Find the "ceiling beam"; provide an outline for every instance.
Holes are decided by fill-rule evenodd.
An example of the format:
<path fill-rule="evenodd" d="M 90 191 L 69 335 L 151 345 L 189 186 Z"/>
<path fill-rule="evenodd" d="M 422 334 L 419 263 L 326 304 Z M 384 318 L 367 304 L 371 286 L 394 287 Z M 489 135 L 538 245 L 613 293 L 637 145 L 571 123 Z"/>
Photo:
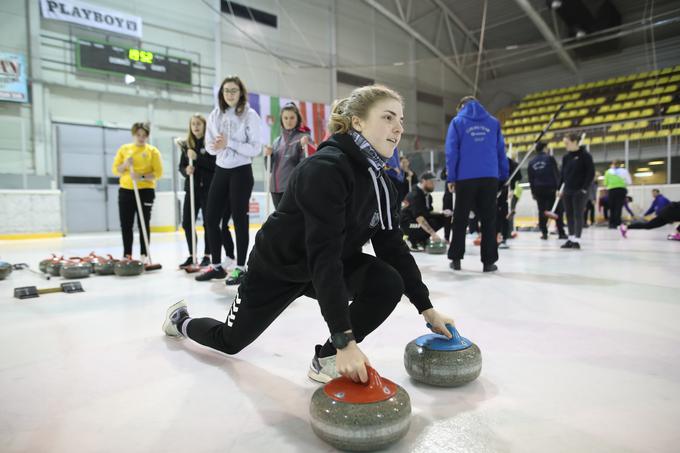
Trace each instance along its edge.
<path fill-rule="evenodd" d="M 537 11 L 533 7 L 528 0 L 515 0 L 519 7 L 524 11 L 556 53 L 565 66 L 574 73 L 578 73 L 578 68 L 573 60 L 564 48 L 559 40 L 551 30 Z"/>
<path fill-rule="evenodd" d="M 371 6 L 398 26 L 408 33 L 440 59 L 442 63 L 452 71 L 464 82 L 471 88 L 474 88 L 474 82 L 464 73 L 460 67 L 452 63 L 448 57 L 433 44 L 425 38 L 408 24 L 403 21 L 396 15 L 389 11 L 375 0 L 364 0 L 364 2 Z"/>

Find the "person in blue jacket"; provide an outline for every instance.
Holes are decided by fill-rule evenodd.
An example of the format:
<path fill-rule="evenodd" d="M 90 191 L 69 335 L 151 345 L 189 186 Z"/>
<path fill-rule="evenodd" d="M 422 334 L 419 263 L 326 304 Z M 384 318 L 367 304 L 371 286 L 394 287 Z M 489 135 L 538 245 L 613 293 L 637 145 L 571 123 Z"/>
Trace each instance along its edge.
<path fill-rule="evenodd" d="M 455 191 L 456 197 L 453 218 L 453 238 L 448 253 L 451 269 L 460 270 L 460 261 L 464 258 L 466 229 L 470 211 L 474 210 L 480 220 L 482 237 L 481 244 L 481 258 L 484 272 L 492 272 L 497 270 L 498 252 L 496 238 L 496 223 L 497 193 L 499 181 L 506 181 L 509 175 L 509 165 L 505 150 L 504 139 L 502 135 L 500 122 L 486 111 L 476 98 L 472 96 L 463 97 L 457 107 L 457 114 L 450 123 L 445 144 L 447 172 L 447 182 L 451 191 Z"/>
<path fill-rule="evenodd" d="M 671 203 L 669 199 L 662 195 L 659 189 L 653 189 L 652 192 L 654 199 L 650 207 L 644 214 L 645 217 L 653 213 L 658 216 L 659 212 L 665 207 Z"/>

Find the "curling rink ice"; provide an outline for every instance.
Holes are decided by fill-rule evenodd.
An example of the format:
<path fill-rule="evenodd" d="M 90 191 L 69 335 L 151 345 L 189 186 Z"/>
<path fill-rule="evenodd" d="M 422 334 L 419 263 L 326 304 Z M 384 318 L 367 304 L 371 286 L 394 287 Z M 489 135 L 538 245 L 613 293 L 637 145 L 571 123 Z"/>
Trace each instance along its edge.
<path fill-rule="evenodd" d="M 628 241 L 606 228 L 585 229 L 581 251 L 561 250 L 555 236 L 542 242 L 536 233 L 521 232 L 509 250 L 500 250 L 499 273 L 484 274 L 470 235 L 462 273 L 450 270 L 445 256 L 415 255 L 436 308 L 454 317 L 462 334 L 478 344 L 484 356 L 480 379 L 464 387 L 452 389 L 432 388 L 410 381 L 403 367 L 404 345 L 427 330 L 413 306 L 404 298 L 392 316 L 360 346 L 380 373 L 404 387 L 410 394 L 413 410 L 410 432 L 388 451 L 403 452 L 679 452 L 680 439 L 680 243 L 665 240 L 671 227 L 650 231 L 630 231 Z M 42 287 L 59 285 L 60 277 L 47 282 L 26 270 L 14 272 L 0 284 L 0 452 L 248 452 L 318 452 L 335 451 L 316 437 L 309 424 L 308 404 L 317 385 L 305 377 L 315 346 L 329 335 L 316 302 L 305 297 L 293 303 L 260 338 L 236 357 L 227 357 L 191 343 L 166 338 L 160 330 L 167 306 L 185 297 L 192 315 L 224 319 L 235 292 L 221 281 L 194 282 L 194 276 L 175 269 L 186 257 L 185 237 L 180 232 L 152 235 L 152 256 L 164 269 L 138 277 L 124 278 L 95 276 L 81 280 L 85 293 L 48 295 L 21 301 L 12 297 L 13 287 L 31 285 Z M 0 260 L 31 263 L 34 267 L 51 252 L 72 256 L 90 253 L 122 255 L 121 240 L 117 233 L 54 239 L 0 242 Z"/>

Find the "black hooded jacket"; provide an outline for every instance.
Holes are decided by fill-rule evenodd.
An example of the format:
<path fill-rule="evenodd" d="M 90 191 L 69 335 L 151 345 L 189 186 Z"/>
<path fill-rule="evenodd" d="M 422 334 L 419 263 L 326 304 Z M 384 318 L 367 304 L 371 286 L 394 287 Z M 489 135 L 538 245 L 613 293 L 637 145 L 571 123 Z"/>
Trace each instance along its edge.
<path fill-rule="evenodd" d="M 362 254 L 362 246 L 371 239 L 376 256 L 396 269 L 404 281 L 405 293 L 420 312 L 432 307 L 428 289 L 422 281 L 420 272 L 403 239 L 399 224 L 396 190 L 387 176 L 381 171 L 376 179 L 372 166 L 349 134 L 335 134 L 321 144 L 314 155 L 300 163 L 293 172 L 287 189 L 277 209 L 267 220 L 257 234 L 254 247 L 249 259 L 249 267 L 283 282 L 313 284 L 322 314 L 332 334 L 351 329 L 348 302 L 351 298 L 344 283 L 345 267 L 352 264 L 352 258 Z"/>

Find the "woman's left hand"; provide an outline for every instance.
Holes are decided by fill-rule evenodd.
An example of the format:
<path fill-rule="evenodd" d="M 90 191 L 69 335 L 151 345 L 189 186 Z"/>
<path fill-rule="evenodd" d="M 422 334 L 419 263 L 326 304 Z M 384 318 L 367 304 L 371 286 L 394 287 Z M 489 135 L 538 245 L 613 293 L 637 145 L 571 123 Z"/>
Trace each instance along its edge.
<path fill-rule="evenodd" d="M 448 338 L 452 338 L 452 334 L 451 334 L 445 324 L 450 324 L 455 326 L 454 320 L 451 318 L 438 312 L 433 308 L 425 310 L 422 314 L 427 323 L 431 324 L 431 330 L 435 333 L 442 334 Z"/>
<path fill-rule="evenodd" d="M 300 139 L 300 143 L 302 147 L 306 147 L 309 143 L 309 137 L 305 135 Z"/>

